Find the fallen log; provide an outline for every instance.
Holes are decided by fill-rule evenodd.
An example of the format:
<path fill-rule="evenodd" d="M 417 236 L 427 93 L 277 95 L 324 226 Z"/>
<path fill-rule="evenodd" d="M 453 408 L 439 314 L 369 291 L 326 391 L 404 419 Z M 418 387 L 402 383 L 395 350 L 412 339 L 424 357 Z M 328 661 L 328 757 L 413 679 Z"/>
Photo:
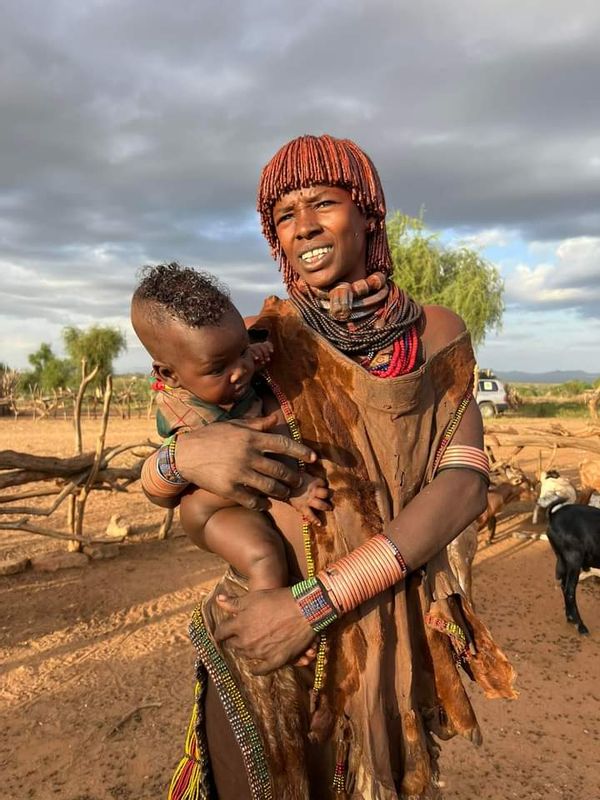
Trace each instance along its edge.
<path fill-rule="evenodd" d="M 498 446 L 521 447 L 525 447 L 529 446 L 547 448 L 574 448 L 588 451 L 600 455 L 600 441 L 596 441 L 588 438 L 569 436 L 562 436 L 542 434 L 543 435 L 516 435 L 495 431 L 494 433 L 486 432 L 486 439 L 492 442 Z"/>
<path fill-rule="evenodd" d="M 15 469 L 48 474 L 51 477 L 68 477 L 91 466 L 94 461 L 95 454 L 91 452 L 65 458 L 60 458 L 52 456 L 38 456 L 27 453 L 18 452 L 13 450 L 0 451 L 0 470 Z"/>
<path fill-rule="evenodd" d="M 87 481 L 96 456 L 90 453 L 64 458 L 49 456 L 37 456 L 10 450 L 0 451 L 0 490 L 28 483 L 60 479 L 72 479 L 81 472 Z M 139 448 L 157 449 L 157 444 L 147 441 L 142 443 L 134 443 L 105 449 L 97 463 L 98 472 L 94 480 L 94 485 L 106 482 L 113 484 L 120 479 L 129 483 L 139 479 L 144 458 L 139 456 L 140 461 L 132 467 L 109 467 L 108 463 L 117 456 L 128 450 Z M 3 498 L 2 503 L 11 501 Z"/>

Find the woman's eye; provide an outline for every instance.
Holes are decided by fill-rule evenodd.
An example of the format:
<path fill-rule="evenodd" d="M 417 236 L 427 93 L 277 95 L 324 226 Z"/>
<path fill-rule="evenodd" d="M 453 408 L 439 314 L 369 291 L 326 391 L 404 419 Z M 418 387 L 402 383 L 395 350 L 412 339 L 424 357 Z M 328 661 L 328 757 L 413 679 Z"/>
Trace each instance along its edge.
<path fill-rule="evenodd" d="M 278 225 L 289 220 L 292 216 L 291 212 L 289 213 L 283 214 L 278 217 L 277 221 L 277 225 Z"/>
<path fill-rule="evenodd" d="M 315 205 L 318 207 L 326 207 L 334 204 L 332 200 L 325 199 L 320 201 Z"/>

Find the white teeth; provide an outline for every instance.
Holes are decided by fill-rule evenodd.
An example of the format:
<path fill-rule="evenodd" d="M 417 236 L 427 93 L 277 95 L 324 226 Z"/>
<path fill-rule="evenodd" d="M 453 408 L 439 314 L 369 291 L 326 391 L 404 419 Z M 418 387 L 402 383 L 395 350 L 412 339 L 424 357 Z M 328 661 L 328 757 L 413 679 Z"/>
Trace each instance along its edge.
<path fill-rule="evenodd" d="M 302 260 L 309 262 L 319 258 L 329 252 L 333 248 L 330 246 L 313 249 L 301 255 Z"/>

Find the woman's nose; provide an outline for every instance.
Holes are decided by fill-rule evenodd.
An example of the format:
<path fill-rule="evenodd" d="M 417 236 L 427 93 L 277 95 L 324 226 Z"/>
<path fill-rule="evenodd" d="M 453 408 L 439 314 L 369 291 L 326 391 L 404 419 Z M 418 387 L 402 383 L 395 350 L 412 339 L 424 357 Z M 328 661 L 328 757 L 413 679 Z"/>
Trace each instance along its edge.
<path fill-rule="evenodd" d="M 322 228 L 319 222 L 318 218 L 313 209 L 309 208 L 305 208 L 298 212 L 296 220 L 296 238 L 300 238 L 309 239 L 320 232 Z"/>

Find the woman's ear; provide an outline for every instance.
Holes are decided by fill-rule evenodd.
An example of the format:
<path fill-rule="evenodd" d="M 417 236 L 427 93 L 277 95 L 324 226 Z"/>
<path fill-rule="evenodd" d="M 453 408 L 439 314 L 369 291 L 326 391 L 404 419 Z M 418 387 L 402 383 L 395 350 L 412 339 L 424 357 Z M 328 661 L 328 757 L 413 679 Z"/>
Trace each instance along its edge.
<path fill-rule="evenodd" d="M 172 388 L 180 388 L 180 381 L 176 372 L 170 366 L 155 361 L 153 364 L 153 372 L 158 379 Z"/>
<path fill-rule="evenodd" d="M 376 228 L 376 221 L 374 217 L 370 216 L 366 218 L 366 231 L 368 234 L 372 234 L 375 232 Z"/>

